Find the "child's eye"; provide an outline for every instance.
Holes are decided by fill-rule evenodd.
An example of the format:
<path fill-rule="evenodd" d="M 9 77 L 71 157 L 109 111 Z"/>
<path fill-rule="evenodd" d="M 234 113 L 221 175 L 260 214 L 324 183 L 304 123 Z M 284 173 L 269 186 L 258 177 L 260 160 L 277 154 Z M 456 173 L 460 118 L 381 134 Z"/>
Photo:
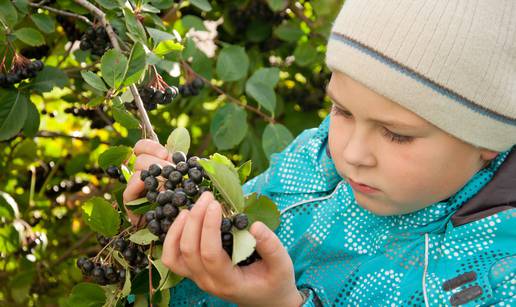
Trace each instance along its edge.
<path fill-rule="evenodd" d="M 387 128 L 383 127 L 383 136 L 389 138 L 391 142 L 394 142 L 400 144 L 411 143 L 409 142 L 413 141 L 413 137 L 405 136 L 394 133 L 387 129 Z M 347 111 L 343 110 L 338 107 L 334 105 L 332 107 L 332 111 L 334 115 L 338 116 L 342 116 L 346 118 L 351 118 L 352 114 Z"/>
<path fill-rule="evenodd" d="M 382 129 L 384 129 L 383 134 L 386 137 L 390 138 L 391 141 L 394 142 L 401 144 L 406 143 L 410 143 L 413 139 L 413 137 L 405 136 L 394 133 L 385 128 Z"/>

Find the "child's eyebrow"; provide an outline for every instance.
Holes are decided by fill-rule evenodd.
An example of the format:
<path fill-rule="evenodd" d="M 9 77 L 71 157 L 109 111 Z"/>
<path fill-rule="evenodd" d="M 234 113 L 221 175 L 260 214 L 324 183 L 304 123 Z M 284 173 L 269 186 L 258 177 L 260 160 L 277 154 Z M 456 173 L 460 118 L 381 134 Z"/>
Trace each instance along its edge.
<path fill-rule="evenodd" d="M 369 121 L 381 124 L 386 126 L 403 128 L 407 129 L 411 129 L 426 128 L 426 125 L 423 126 L 419 125 L 413 125 L 398 121 L 392 120 L 385 120 L 370 118 L 368 118 Z M 350 111 L 335 99 L 335 97 L 327 87 L 326 92 L 327 95 L 337 107 L 347 112 L 351 113 Z"/>

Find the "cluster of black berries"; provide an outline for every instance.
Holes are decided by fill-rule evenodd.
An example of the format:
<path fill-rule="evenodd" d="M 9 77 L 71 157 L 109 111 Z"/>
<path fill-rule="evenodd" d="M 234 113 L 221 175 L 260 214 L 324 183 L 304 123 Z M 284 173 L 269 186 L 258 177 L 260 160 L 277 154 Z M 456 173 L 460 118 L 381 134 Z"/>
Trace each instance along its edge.
<path fill-rule="evenodd" d="M 93 129 L 102 129 L 109 124 L 104 120 L 102 118 L 96 109 L 92 109 L 81 107 L 69 107 L 64 110 L 65 113 L 74 115 L 75 116 L 89 119 L 91 121 L 90 126 Z M 98 110 L 105 113 L 107 111 L 107 107 L 103 106 L 103 108 Z"/>
<path fill-rule="evenodd" d="M 19 82 L 28 78 L 32 78 L 36 76 L 38 72 L 42 70 L 44 66 L 43 62 L 39 60 L 35 60 L 26 65 L 19 65 L 14 67 L 11 71 L 6 74 L 0 72 L 0 87 L 8 88 Z"/>
<path fill-rule="evenodd" d="M 183 97 L 194 96 L 198 95 L 200 90 L 204 87 L 204 82 L 200 77 L 196 77 L 191 83 L 184 84 L 179 86 L 179 92 Z"/>
<path fill-rule="evenodd" d="M 62 26 L 69 41 L 73 42 L 80 39 L 82 34 L 77 28 L 76 29 L 75 22 L 71 18 L 64 16 L 60 15 L 56 15 L 56 21 Z"/>
<path fill-rule="evenodd" d="M 89 181 L 83 180 L 79 178 L 74 178 L 76 179 L 72 180 L 67 179 L 63 180 L 59 183 L 54 185 L 45 191 L 45 195 L 49 198 L 54 198 L 58 196 L 63 193 L 75 193 L 79 191 L 85 186 L 89 184 Z"/>
<path fill-rule="evenodd" d="M 198 162 L 198 157 L 192 156 L 187 160 L 185 154 L 181 152 L 176 152 L 171 156 L 175 166 L 169 165 L 162 167 L 156 164 L 151 165 L 148 170 L 143 170 L 140 175 L 140 178 L 144 183 L 147 199 L 152 203 L 156 203 L 157 207 L 153 210 L 146 212 L 145 217 L 149 231 L 158 236 L 163 242 L 166 232 L 179 213 L 180 208 L 184 208 L 191 209 L 195 202 L 202 193 L 211 189 L 206 185 L 201 185 L 207 176 Z M 160 182 L 164 188 L 160 192 Z"/>
<path fill-rule="evenodd" d="M 161 90 L 151 86 L 144 86 L 138 88 L 139 94 L 146 110 L 150 111 L 156 109 L 158 104 L 167 104 L 171 103 L 178 93 L 178 89 L 173 86 L 168 86 L 163 90 Z M 126 107 L 130 109 L 136 109 L 136 106 L 133 100 L 133 102 L 126 104 Z"/>
<path fill-rule="evenodd" d="M 101 56 L 109 49 L 112 48 L 107 32 L 105 28 L 101 26 L 93 27 L 88 28 L 84 34 L 81 39 L 80 45 L 80 49 L 85 51 L 91 49 L 91 53 L 94 55 Z"/>
<path fill-rule="evenodd" d="M 23 49 L 19 52 L 25 57 L 31 59 L 40 59 L 49 55 L 50 51 L 50 49 L 48 45 L 40 45 L 42 46 L 28 47 Z"/>
<path fill-rule="evenodd" d="M 94 282 L 98 284 L 103 285 L 121 283 L 125 282 L 126 270 L 123 268 L 117 268 L 116 266 L 104 264 L 94 261 L 85 257 L 82 257 L 77 260 L 77 264 L 78 268 L 82 271 L 83 275 L 91 277 Z"/>
<path fill-rule="evenodd" d="M 127 183 L 127 182 L 123 174 L 122 173 L 121 169 L 117 166 L 111 165 L 113 166 L 109 166 L 106 170 L 106 172 L 110 178 L 116 179 L 120 181 L 120 182 L 124 184 Z"/>

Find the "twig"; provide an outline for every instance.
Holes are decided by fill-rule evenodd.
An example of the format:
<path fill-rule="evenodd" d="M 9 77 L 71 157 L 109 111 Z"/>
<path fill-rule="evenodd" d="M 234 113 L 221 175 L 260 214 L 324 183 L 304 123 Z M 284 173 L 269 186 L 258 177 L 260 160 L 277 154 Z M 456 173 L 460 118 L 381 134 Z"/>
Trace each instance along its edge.
<path fill-rule="evenodd" d="M 85 236 L 78 241 L 63 253 L 54 263 L 54 264 L 58 264 L 71 255 L 75 250 L 76 249 L 88 241 L 94 234 L 94 232 L 91 232 Z"/>
<path fill-rule="evenodd" d="M 85 137 L 69 135 L 62 133 L 50 131 L 43 130 L 39 130 L 35 137 L 48 138 L 56 138 L 54 137 L 67 138 L 76 139 L 84 141 L 92 141 L 92 139 Z M 100 141 L 100 143 L 109 145 L 111 143 L 103 141 Z"/>
<path fill-rule="evenodd" d="M 175 18 L 177 18 L 177 12 L 179 9 L 182 3 L 182 0 L 181 0 L 169 10 L 165 13 L 164 17 L 162 17 L 162 20 L 166 21 L 172 24 Z"/>
<path fill-rule="evenodd" d="M 28 3 L 30 6 L 44 9 L 54 13 L 58 15 L 61 15 L 76 18 L 82 20 L 88 24 L 93 26 L 93 24 L 87 17 L 76 14 L 51 7 L 43 5 L 44 2 L 46 2 L 46 1 L 42 1 L 39 3 Z"/>
<path fill-rule="evenodd" d="M 122 138 L 122 135 L 115 129 L 113 125 L 113 121 L 109 119 L 103 111 L 98 108 L 95 108 L 96 113 L 97 113 L 104 122 L 110 126 L 117 135 L 118 137 Z"/>
<path fill-rule="evenodd" d="M 105 13 L 94 5 L 86 0 L 73 0 L 78 4 L 84 7 L 100 20 L 102 24 L 105 28 L 109 38 L 115 50 L 122 51 L 118 42 L 117 36 L 113 30 L 112 26 L 107 22 Z M 135 84 L 130 85 L 130 90 L 132 94 L 139 112 L 138 112 L 141 120 L 143 124 L 144 132 L 145 136 L 149 136 L 153 141 L 160 142 L 156 134 L 153 129 L 146 111 L 145 110 L 144 106 Z"/>
<path fill-rule="evenodd" d="M 190 73 L 191 73 L 200 78 L 204 81 L 204 83 L 209 85 L 217 92 L 222 95 L 226 96 L 228 99 L 230 101 L 257 114 L 262 117 L 267 121 L 270 123 L 274 124 L 276 122 L 274 118 L 270 116 L 269 116 L 258 109 L 254 107 L 244 103 L 238 99 L 234 97 L 229 95 L 220 88 L 213 84 L 208 80 L 201 75 L 197 74 L 188 64 L 186 61 L 182 60 L 181 63 L 186 69 L 190 71 Z"/>
<path fill-rule="evenodd" d="M 64 55 L 63 54 L 63 58 L 57 63 L 56 67 L 60 67 L 61 65 L 68 57 L 69 56 L 74 44 L 74 42 L 70 42 L 70 46 L 67 49 Z"/>

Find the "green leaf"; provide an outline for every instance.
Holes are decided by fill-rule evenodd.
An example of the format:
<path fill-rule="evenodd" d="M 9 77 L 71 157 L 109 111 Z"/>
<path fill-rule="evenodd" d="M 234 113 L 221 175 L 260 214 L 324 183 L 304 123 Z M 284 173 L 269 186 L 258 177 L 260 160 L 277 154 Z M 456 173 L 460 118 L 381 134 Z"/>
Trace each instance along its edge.
<path fill-rule="evenodd" d="M 149 202 L 146 197 L 142 197 L 126 203 L 125 206 L 136 206 L 147 203 Z"/>
<path fill-rule="evenodd" d="M 128 129 L 136 129 L 140 128 L 140 124 L 138 120 L 129 112 L 126 110 L 124 105 L 121 101 L 120 97 L 115 97 L 112 109 L 112 113 L 115 120 L 117 122 Z M 116 100 L 119 103 L 115 103 Z"/>
<path fill-rule="evenodd" d="M 125 23 L 128 31 L 128 35 L 134 42 L 138 42 L 144 44 L 145 44 L 146 40 L 147 40 L 145 30 L 141 23 L 139 22 L 134 14 L 130 8 L 124 7 L 124 9 L 123 7 Z"/>
<path fill-rule="evenodd" d="M 234 165 L 231 161 L 230 159 L 225 156 L 218 153 L 216 153 L 210 156 L 211 161 L 212 160 L 218 162 L 227 166 L 232 170 L 234 170 L 235 174 L 237 173 L 236 169 Z"/>
<path fill-rule="evenodd" d="M 80 283 L 74 286 L 68 299 L 68 306 L 87 307 L 94 307 L 103 306 L 106 300 L 106 296 L 104 290 L 99 286 L 95 284 L 89 283 Z"/>
<path fill-rule="evenodd" d="M 249 257 L 253 252 L 255 250 L 256 242 L 255 238 L 252 236 L 248 230 L 242 230 L 232 229 L 233 237 L 233 245 L 232 262 L 234 266 L 241 261 L 242 261 Z"/>
<path fill-rule="evenodd" d="M 293 139 L 291 132 L 282 124 L 268 124 L 265 129 L 262 138 L 262 145 L 265 153 L 268 158 L 274 153 L 279 152 L 285 148 Z"/>
<path fill-rule="evenodd" d="M 160 55 L 162 56 L 172 52 L 180 52 L 184 49 L 183 45 L 172 40 L 166 40 L 160 42 L 153 51 L 155 54 Z"/>
<path fill-rule="evenodd" d="M 235 171 L 226 165 L 212 160 L 201 159 L 199 162 L 206 172 L 211 180 L 213 184 L 223 197 L 224 199 L 235 211 L 240 212 L 244 209 L 244 197 L 239 178 Z"/>
<path fill-rule="evenodd" d="M 28 162 L 33 161 L 36 159 L 37 150 L 37 146 L 35 142 L 31 139 L 25 139 L 18 145 L 14 151 L 13 155 L 15 158 L 19 158 Z"/>
<path fill-rule="evenodd" d="M 103 7 L 109 10 L 111 10 L 119 8 L 120 4 L 118 1 L 114 0 L 94 0 L 98 3 Z"/>
<path fill-rule="evenodd" d="M 245 183 L 246 180 L 250 174 L 252 169 L 252 161 L 251 160 L 247 161 L 238 167 L 237 170 L 239 177 L 240 181 L 242 184 Z"/>
<path fill-rule="evenodd" d="M 232 46 L 230 45 L 223 48 L 218 57 L 216 66 L 216 70 L 218 75 L 221 80 L 228 81 L 235 81 L 244 78 L 247 74 L 249 66 L 249 58 L 245 51 L 244 47 L 236 46 Z"/>
<path fill-rule="evenodd" d="M 316 60 L 317 56 L 317 52 L 315 48 L 309 43 L 303 43 L 298 45 L 294 52 L 295 61 L 298 65 L 302 66 L 306 66 L 310 64 Z"/>
<path fill-rule="evenodd" d="M 89 156 L 87 153 L 83 154 L 76 155 L 66 163 L 65 170 L 66 174 L 70 176 L 71 176 L 85 169 L 85 167 L 89 161 Z"/>
<path fill-rule="evenodd" d="M 0 227 L 0 253 L 5 254 L 10 254 L 14 252 L 19 248 L 20 244 L 19 239 L 19 235 L 15 227 L 11 224 L 9 225 Z"/>
<path fill-rule="evenodd" d="M 131 276 L 129 266 L 125 267 L 126 271 L 125 279 L 121 294 L 124 297 L 128 296 L 130 294 L 131 290 L 131 285 L 132 287 L 131 280 Z"/>
<path fill-rule="evenodd" d="M 21 304 L 29 298 L 29 292 L 34 279 L 35 272 L 33 268 L 30 270 L 21 272 L 12 277 L 8 284 L 8 288 L 11 292 L 11 295 L 18 304 Z"/>
<path fill-rule="evenodd" d="M 4 21 L 4 22 L 13 29 L 16 24 L 18 15 L 16 10 L 14 6 L 12 4 L 10 0 L 0 0 L 0 19 Z"/>
<path fill-rule="evenodd" d="M 106 200 L 100 197 L 95 197 L 90 199 L 82 206 L 83 214 L 83 219 L 90 227 L 94 231 L 100 233 L 105 236 L 108 237 L 114 236 L 117 233 L 120 226 L 120 219 L 118 211 L 113 208 Z"/>
<path fill-rule="evenodd" d="M 288 0 L 267 0 L 267 3 L 272 10 L 275 11 L 280 11 L 285 9 L 288 4 Z"/>
<path fill-rule="evenodd" d="M 87 83 L 94 88 L 102 92 L 107 92 L 107 88 L 104 82 L 98 75 L 91 71 L 81 71 L 81 75 L 86 82 Z"/>
<path fill-rule="evenodd" d="M 280 212 L 275 203 L 271 199 L 264 195 L 260 195 L 259 197 L 257 193 L 252 193 L 245 198 L 245 207 L 244 212 L 248 216 L 249 220 L 249 225 L 251 225 L 256 221 L 260 221 L 264 223 L 267 227 L 273 231 L 279 226 L 280 222 Z"/>
<path fill-rule="evenodd" d="M 36 46 L 43 45 L 45 42 L 43 35 L 37 30 L 33 28 L 28 27 L 24 27 L 17 30 L 12 33 L 18 38 L 18 39 L 31 46 Z"/>
<path fill-rule="evenodd" d="M 246 84 L 246 93 L 253 98 L 262 106 L 266 109 L 273 114 L 276 107 L 276 95 L 273 88 L 268 85 L 268 84 L 249 79 Z"/>
<path fill-rule="evenodd" d="M 151 243 L 153 241 L 157 241 L 159 238 L 155 235 L 150 232 L 148 228 L 144 228 L 132 234 L 129 238 L 130 241 L 140 245 L 147 245 Z"/>
<path fill-rule="evenodd" d="M 34 23 L 39 29 L 45 33 L 53 33 L 55 30 L 55 20 L 48 15 L 44 14 L 34 14 L 30 16 L 32 17 L 31 18 Z"/>
<path fill-rule="evenodd" d="M 36 91 L 40 93 L 49 92 L 55 87 L 64 88 L 68 83 L 68 78 L 66 74 L 62 70 L 55 67 L 49 66 L 45 66 L 29 84 L 22 86 L 22 88 L 28 88 Z"/>
<path fill-rule="evenodd" d="M 39 112 L 33 102 L 28 102 L 27 107 L 27 115 L 23 128 L 23 134 L 28 137 L 35 137 L 39 129 L 40 121 L 40 116 Z"/>
<path fill-rule="evenodd" d="M 248 127 L 247 120 L 247 113 L 241 108 L 232 104 L 228 104 L 216 111 L 211 123 L 210 130 L 215 144 L 219 150 L 225 150 L 233 148 L 243 140 L 247 132 Z"/>
<path fill-rule="evenodd" d="M 167 40 L 177 40 L 177 37 L 172 34 L 153 28 L 147 27 L 147 31 L 148 31 L 150 36 L 154 42 L 156 44 L 157 44 L 162 41 Z"/>
<path fill-rule="evenodd" d="M 206 29 L 201 18 L 198 17 L 193 15 L 187 15 L 182 18 L 181 17 L 181 22 L 184 29 L 187 31 L 191 28 L 201 31 L 206 31 Z"/>
<path fill-rule="evenodd" d="M 146 65 L 146 54 L 144 48 L 141 43 L 136 43 L 132 48 L 127 67 L 127 71 L 125 73 L 125 79 L 123 85 L 127 86 L 137 82 L 145 71 Z"/>
<path fill-rule="evenodd" d="M 17 134 L 24 125 L 27 115 L 28 101 L 27 97 L 20 92 L 16 91 L 10 91 L 0 90 L 0 141 L 6 140 Z"/>
<path fill-rule="evenodd" d="M 287 42 L 295 42 L 299 40 L 304 34 L 304 33 L 300 28 L 298 24 L 293 21 L 288 21 L 290 22 L 285 22 L 283 23 L 274 30 L 274 33 L 278 38 Z"/>
<path fill-rule="evenodd" d="M 19 210 L 18 205 L 13 197 L 7 193 L 2 191 L 0 191 L 0 213 L 2 213 L 0 216 L 4 217 L 9 219 L 18 218 L 20 214 Z M 2 251 L 1 248 L 0 251 Z"/>
<path fill-rule="evenodd" d="M 274 67 L 272 68 L 261 68 L 255 71 L 251 77 L 249 78 L 248 83 L 251 81 L 252 82 L 258 82 L 263 83 L 273 88 L 276 86 L 279 81 L 279 77 L 280 71 L 278 68 Z"/>
<path fill-rule="evenodd" d="M 103 78 L 109 86 L 113 88 L 117 88 L 121 85 L 124 78 L 124 74 L 126 70 L 127 58 L 119 51 L 115 49 L 110 49 L 102 56 L 101 61 L 101 71 Z"/>
<path fill-rule="evenodd" d="M 178 152 L 178 151 L 188 154 L 189 149 L 191 141 L 190 139 L 190 135 L 187 129 L 183 127 L 178 127 L 172 131 L 167 139 L 166 147 L 170 153 Z"/>
<path fill-rule="evenodd" d="M 167 267 L 162 263 L 161 259 L 154 259 L 156 260 L 152 260 L 152 262 L 154 266 L 157 270 L 158 271 L 161 278 L 159 285 L 153 285 L 156 287 L 160 286 L 159 290 L 163 290 L 168 289 L 174 286 L 178 283 L 184 278 L 180 276 L 175 274 Z"/>
<path fill-rule="evenodd" d="M 125 146 L 121 145 L 112 147 L 102 153 L 99 157 L 99 164 L 101 168 L 106 169 L 111 165 L 118 166 L 125 162 L 129 158 L 132 153 L 132 148 Z"/>
<path fill-rule="evenodd" d="M 190 0 L 191 4 L 195 6 L 204 11 L 208 12 L 212 10 L 212 7 L 210 3 L 206 0 Z"/>

